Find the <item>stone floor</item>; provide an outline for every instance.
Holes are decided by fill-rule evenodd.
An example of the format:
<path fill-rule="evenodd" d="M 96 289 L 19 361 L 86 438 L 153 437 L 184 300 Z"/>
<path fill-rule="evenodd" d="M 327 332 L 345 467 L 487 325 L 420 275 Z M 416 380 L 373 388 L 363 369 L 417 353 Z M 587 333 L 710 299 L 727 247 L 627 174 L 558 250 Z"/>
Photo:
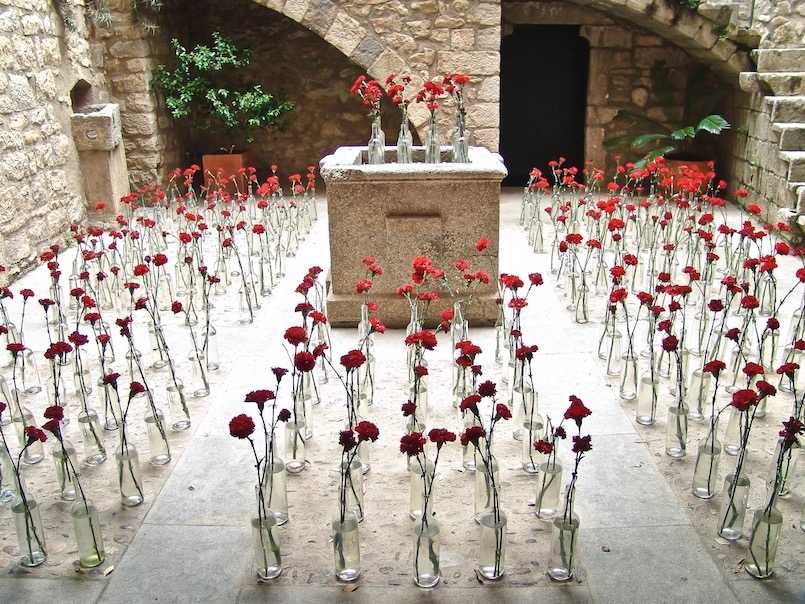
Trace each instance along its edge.
<path fill-rule="evenodd" d="M 805 535 L 798 529 L 804 500 L 801 483 L 781 507 L 786 519 L 776 578 L 758 583 L 740 569 L 744 548 L 715 538 L 717 504 L 701 502 L 688 493 L 694 456 L 675 462 L 664 456 L 664 416 L 650 429 L 633 423 L 634 404 L 619 401 L 616 382 L 608 380 L 595 352 L 601 324 L 575 325 L 549 273 L 548 256 L 532 254 L 517 220 L 519 195 L 505 192 L 501 212 L 501 270 L 512 273 L 543 272 L 547 285 L 537 290 L 524 313 L 524 333 L 541 347 L 534 364 L 542 414 L 559 417 L 570 393 L 580 396 L 593 411 L 588 423 L 595 447 L 582 467 L 578 498 L 582 527 L 580 568 L 576 580 L 559 586 L 545 576 L 550 530 L 532 514 L 536 482 L 519 468 L 520 446 L 506 428 L 500 431 L 496 447 L 503 478 L 502 500 L 509 517 L 506 576 L 497 584 L 481 584 L 473 570 L 478 551 L 478 528 L 472 519 L 473 477 L 462 469 L 460 447 L 445 450 L 436 488 L 436 510 L 442 525 L 443 584 L 429 592 L 416 589 L 411 582 L 412 529 L 407 516 L 408 476 L 397 446 L 404 427 L 399 407 L 406 397 L 402 332 L 392 330 L 376 338 L 378 380 L 372 417 L 382 432 L 372 451 L 373 462 L 367 489 L 367 518 L 361 526 L 363 575 L 357 585 L 343 586 L 334 582 L 328 530 L 336 499 L 335 444 L 343 416 L 343 395 L 334 379 L 322 387 L 323 402 L 315 411 L 315 437 L 308 450 L 309 469 L 289 479 L 290 522 L 282 529 L 285 571 L 275 583 L 263 586 L 254 580 L 248 521 L 253 509 L 253 473 L 247 445 L 228 436 L 227 421 L 235 414 L 250 411 L 241 401 L 248 390 L 271 386 L 269 367 L 287 363 L 279 339 L 293 320 L 294 288 L 310 264 L 328 267 L 327 226 L 324 212 L 298 255 L 289 262 L 287 276 L 264 305 L 254 326 L 240 327 L 223 305 L 217 321 L 223 367 L 214 378 L 211 396 L 193 402 L 193 429 L 173 438 L 174 461 L 167 467 L 148 470 L 145 505 L 121 512 L 112 478 L 88 476 L 102 519 L 110 559 L 99 571 L 81 575 L 74 570 L 71 528 L 47 481 L 54 469 L 45 461 L 32 482 L 44 507 L 48 536 L 58 550 L 46 566 L 28 573 L 16 566 L 16 542 L 7 509 L 0 512 L 0 560 L 7 572 L 0 579 L 0 601 L 17 602 L 233 602 L 485 602 L 493 599 L 505 602 L 712 602 L 805 601 Z M 440 383 L 436 376 L 447 375 L 451 354 L 445 338 L 430 358 L 432 424 L 459 430 L 459 419 L 451 405 L 449 378 Z M 760 452 L 749 455 L 755 494 L 749 504 L 756 506 L 769 462 L 777 418 L 786 414 L 791 401 L 778 396 L 752 442 Z M 481 361 L 495 380 L 500 375 L 492 360 L 493 330 L 473 329 L 470 337 L 484 349 Z M 356 330 L 334 330 L 333 347 L 337 355 L 355 346 Z M 41 283 L 41 273 L 27 276 L 18 286 Z M 694 425 L 690 443 L 700 436 Z"/>

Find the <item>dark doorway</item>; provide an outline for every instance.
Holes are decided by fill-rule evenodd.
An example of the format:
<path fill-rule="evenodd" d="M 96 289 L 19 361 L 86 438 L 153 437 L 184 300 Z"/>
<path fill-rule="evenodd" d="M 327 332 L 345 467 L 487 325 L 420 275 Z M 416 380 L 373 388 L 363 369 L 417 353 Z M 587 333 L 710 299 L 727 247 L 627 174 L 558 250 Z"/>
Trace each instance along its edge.
<path fill-rule="evenodd" d="M 567 159 L 566 165 L 578 166 L 580 174 L 583 166 L 589 51 L 588 41 L 579 36 L 579 26 L 558 26 L 516 25 L 512 34 L 503 37 L 501 45 L 501 88 L 500 149 L 509 173 L 503 184 L 514 186 L 523 186 L 532 167 L 536 166 L 545 173 L 551 160 L 561 155 Z"/>

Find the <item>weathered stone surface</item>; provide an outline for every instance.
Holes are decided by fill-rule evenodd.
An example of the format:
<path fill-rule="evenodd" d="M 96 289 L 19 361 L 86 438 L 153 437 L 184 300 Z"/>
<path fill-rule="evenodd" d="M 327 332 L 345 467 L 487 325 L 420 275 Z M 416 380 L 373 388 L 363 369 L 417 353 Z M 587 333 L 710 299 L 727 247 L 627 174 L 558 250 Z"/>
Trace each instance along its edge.
<path fill-rule="evenodd" d="M 497 266 L 500 182 L 506 173 L 503 164 L 483 148 L 471 147 L 469 164 L 404 164 L 362 165 L 358 159 L 366 148 L 343 147 L 321 161 L 321 170 L 327 186 L 330 235 L 331 285 L 327 311 L 332 324 L 353 324 L 357 319 L 354 302 L 360 298 L 355 294 L 355 283 L 363 277 L 364 268 L 356 258 L 373 255 L 384 259 L 384 278 L 372 289 L 372 296 L 379 304 L 379 317 L 389 326 L 404 327 L 410 315 L 408 304 L 396 294 L 396 288 L 410 277 L 410 259 L 421 254 L 429 255 L 437 266 L 448 266 L 457 258 L 469 255 L 477 238 L 485 235 L 492 241 L 486 253 L 493 266 Z M 472 323 L 493 324 L 496 316 L 494 284 L 480 287 L 477 293 L 478 308 L 469 315 Z M 467 213 L 464 202 L 470 195 L 473 200 L 473 211 Z M 414 156 L 424 156 L 424 148 L 417 147 Z M 391 160 L 395 151 L 386 151 Z M 363 228 L 354 229 L 357 220 Z"/>
<path fill-rule="evenodd" d="M 495 75 L 499 73 L 499 66 L 500 60 L 499 53 L 488 51 L 437 51 L 437 70 L 444 73 L 453 72 L 458 72 L 476 75 Z"/>

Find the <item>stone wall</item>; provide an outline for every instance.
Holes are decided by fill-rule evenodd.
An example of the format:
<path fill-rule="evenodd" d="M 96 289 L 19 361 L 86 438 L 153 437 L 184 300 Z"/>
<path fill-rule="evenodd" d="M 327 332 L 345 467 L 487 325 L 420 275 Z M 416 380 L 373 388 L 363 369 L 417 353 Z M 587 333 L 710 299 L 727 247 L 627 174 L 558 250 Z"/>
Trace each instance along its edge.
<path fill-rule="evenodd" d="M 718 102 L 724 91 L 724 85 L 719 76 L 675 45 L 652 33 L 610 17 L 599 11 L 566 2 L 547 0 L 507 1 L 503 6 L 503 35 L 519 24 L 580 25 L 580 35 L 588 40 L 590 49 L 585 140 L 585 157 L 596 165 L 613 169 L 616 154 L 626 161 L 637 160 L 643 154 L 630 148 L 631 139 L 640 134 L 678 128 L 695 122 L 705 115 L 724 111 L 725 102 Z M 717 153 L 713 141 L 708 141 L 692 159 L 710 159 Z M 687 91 L 691 82 L 695 83 L 698 98 L 713 98 L 713 103 L 693 103 Z"/>
<path fill-rule="evenodd" d="M 132 187 L 137 188 L 161 178 L 180 163 L 180 151 L 174 126 L 151 87 L 151 75 L 155 66 L 167 60 L 169 49 L 164 28 L 156 35 L 149 34 L 139 25 L 130 9 L 130 0 L 106 0 L 112 21 L 111 27 L 97 29 L 97 37 L 104 50 L 100 58 L 109 81 L 109 94 L 112 100 L 120 105 L 126 155 Z"/>
<path fill-rule="evenodd" d="M 65 29 L 63 19 L 47 0 L 0 0 L 0 264 L 7 266 L 12 276 L 30 265 L 43 247 L 55 241 L 64 242 L 70 223 L 82 220 L 85 210 L 77 154 L 71 138 L 70 123 L 71 105 L 70 90 L 80 78 L 92 85 L 96 100 L 103 100 L 104 76 L 93 64 L 94 49 L 90 43 L 83 7 L 66 3 L 64 14 L 71 28 Z"/>
<path fill-rule="evenodd" d="M 266 91 L 293 102 L 296 108 L 284 117 L 279 128 L 259 132 L 253 142 L 246 141 L 242 134 L 199 130 L 186 123 L 178 123 L 177 127 L 184 149 L 191 153 L 182 158 L 185 164 L 194 161 L 200 163 L 202 152 L 214 153 L 231 145 L 248 150 L 251 163 L 260 168 L 261 178 L 269 165 L 278 163 L 281 173 L 303 172 L 309 163 L 318 164 L 319 159 L 343 145 L 365 145 L 370 135 L 370 120 L 358 99 L 349 95 L 350 86 L 363 70 L 332 45 L 291 19 L 248 0 L 233 0 L 225 6 L 211 0 L 194 0 L 191 11 L 204 15 L 204 19 L 186 19 L 188 7 L 177 10 L 170 20 L 176 23 L 171 29 L 186 47 L 209 43 L 212 32 L 218 31 L 252 53 L 251 66 L 229 78 L 234 84 L 259 83 Z M 387 140 L 390 144 L 396 141 L 401 119 L 399 109 L 385 102 L 382 121 Z M 230 17 L 233 13 L 239 14 L 236 22 Z M 243 28 L 242 22 L 249 22 L 251 27 Z"/>

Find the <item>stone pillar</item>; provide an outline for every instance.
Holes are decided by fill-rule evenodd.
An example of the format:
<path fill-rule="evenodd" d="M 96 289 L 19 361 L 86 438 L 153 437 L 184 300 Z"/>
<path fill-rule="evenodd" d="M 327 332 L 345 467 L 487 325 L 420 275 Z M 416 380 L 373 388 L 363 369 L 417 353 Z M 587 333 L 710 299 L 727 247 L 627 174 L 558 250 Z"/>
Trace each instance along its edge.
<path fill-rule="evenodd" d="M 116 213 L 120 198 L 129 193 L 128 174 L 124 149 L 122 142 L 121 120 L 118 105 L 114 104 L 88 105 L 81 113 L 74 113 L 71 119 L 73 137 L 79 156 L 85 195 L 88 205 L 88 210 L 93 211 L 98 202 L 106 203 L 106 213 Z"/>

